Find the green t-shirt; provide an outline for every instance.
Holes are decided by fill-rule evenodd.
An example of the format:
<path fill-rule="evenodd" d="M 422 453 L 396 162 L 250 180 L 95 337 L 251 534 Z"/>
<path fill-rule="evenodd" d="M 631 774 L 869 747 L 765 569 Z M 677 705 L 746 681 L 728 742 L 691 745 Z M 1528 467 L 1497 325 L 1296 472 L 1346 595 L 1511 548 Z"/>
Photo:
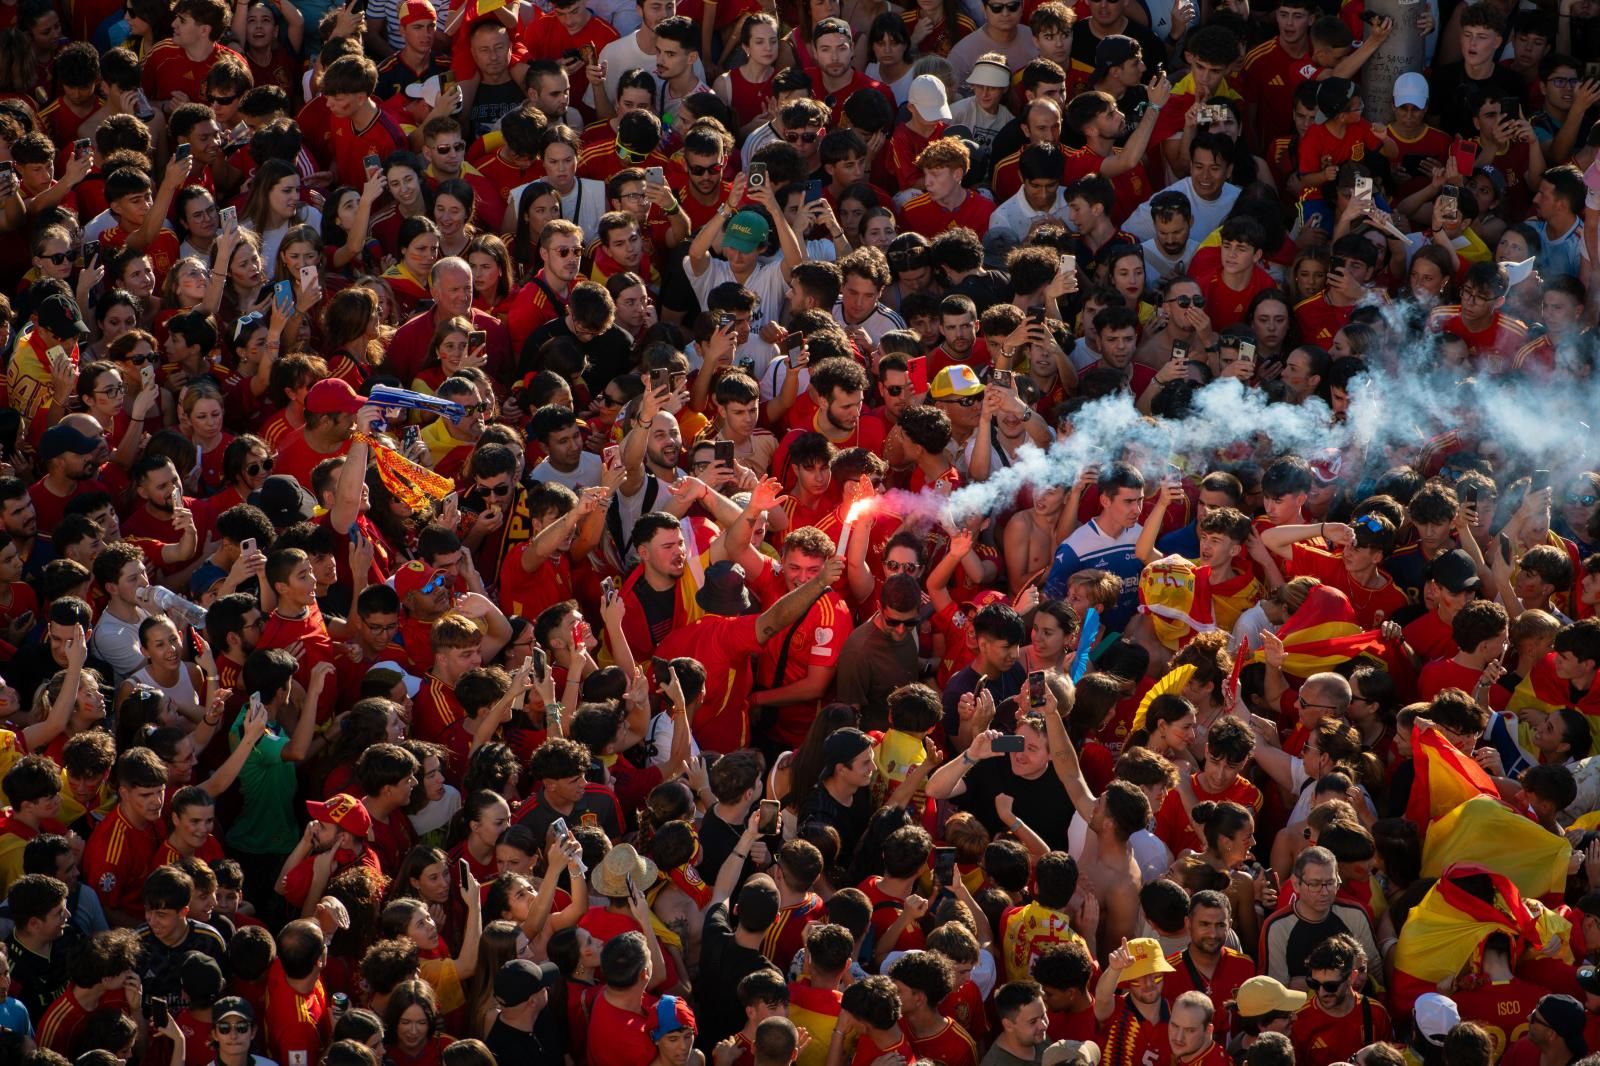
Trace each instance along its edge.
<path fill-rule="evenodd" d="M 277 722 L 272 722 L 251 752 L 239 775 L 244 801 L 239 815 L 227 832 L 226 839 L 233 848 L 252 854 L 288 854 L 293 850 L 301 834 L 293 807 L 297 784 L 296 763 L 283 761 L 282 754 L 290 740 Z M 243 722 L 248 710 L 247 702 L 229 729 L 229 749 L 236 749 L 241 739 Z"/>

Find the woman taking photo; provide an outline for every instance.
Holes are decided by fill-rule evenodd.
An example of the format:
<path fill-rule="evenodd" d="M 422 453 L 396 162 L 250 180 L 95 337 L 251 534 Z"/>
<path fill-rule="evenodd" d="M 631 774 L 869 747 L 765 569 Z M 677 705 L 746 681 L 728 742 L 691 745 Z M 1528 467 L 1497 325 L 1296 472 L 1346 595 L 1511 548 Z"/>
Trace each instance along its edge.
<path fill-rule="evenodd" d="M 126 405 L 131 417 L 133 401 L 142 389 L 145 367 L 149 367 L 151 380 L 155 378 L 154 373 L 160 362 L 155 338 L 144 330 L 136 328 L 122 334 L 108 347 L 107 360 L 117 367 L 124 383 L 133 382 L 141 383 L 130 389 L 124 384 L 124 396 Z M 161 393 L 161 425 L 175 425 L 177 420 L 176 398 L 168 388 L 157 385 Z M 152 425 L 149 432 L 159 427 Z"/>
<path fill-rule="evenodd" d="M 359 274 L 376 272 L 380 265 L 370 254 L 375 245 L 370 234 L 370 224 L 375 203 L 387 187 L 381 172 L 372 176 L 359 191 L 349 185 L 337 188 L 328 198 L 329 209 L 323 216 L 321 231 L 324 252 L 328 268 L 341 276 L 352 279 Z"/>
<path fill-rule="evenodd" d="M 218 238 L 211 269 L 215 275 L 220 273 L 224 279 L 219 315 L 222 320 L 234 320 L 251 311 L 263 309 L 270 296 L 259 239 L 255 233 L 241 226 L 234 234 L 225 234 Z"/>
<path fill-rule="evenodd" d="M 282 348 L 282 337 L 290 319 L 275 299 L 268 312 L 253 311 L 236 320 L 230 339 L 235 361 L 234 369 L 224 377 L 222 384 L 228 398 L 227 411 L 231 424 L 241 428 L 259 418 L 270 418 L 276 409 L 270 398 L 271 374 Z"/>
<path fill-rule="evenodd" d="M 261 164 L 253 180 L 252 190 L 239 219 L 240 228 L 253 232 L 259 238 L 259 251 L 266 262 L 275 262 L 279 245 L 291 228 L 307 225 L 319 230 L 322 220 L 321 211 L 302 202 L 300 174 L 292 162 L 272 157 Z"/>
<path fill-rule="evenodd" d="M 775 17 L 765 12 L 758 12 L 747 17 L 740 27 L 739 44 L 745 56 L 745 63 L 721 74 L 713 83 L 712 89 L 735 113 L 741 138 L 768 120 L 767 107 L 773 96 L 771 85 L 779 54 L 779 24 Z"/>
<path fill-rule="evenodd" d="M 186 384 L 179 398 L 180 424 L 199 454 L 200 485 L 194 495 L 207 497 L 224 485 L 223 452 L 234 437 L 224 429 L 223 393 L 213 379 L 199 376 Z"/>

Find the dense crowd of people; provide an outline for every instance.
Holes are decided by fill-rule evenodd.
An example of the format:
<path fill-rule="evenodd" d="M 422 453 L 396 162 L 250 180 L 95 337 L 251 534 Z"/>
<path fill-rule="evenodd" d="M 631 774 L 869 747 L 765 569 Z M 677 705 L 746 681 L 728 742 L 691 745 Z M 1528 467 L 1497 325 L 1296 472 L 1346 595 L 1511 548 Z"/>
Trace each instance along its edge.
<path fill-rule="evenodd" d="M 1595 1066 L 1600 1043 L 1600 472 L 1590 453 L 1600 224 L 1600 37 L 1595 0 L 1264 0 L 350 0 L 15 0 L 0 19 L 0 507 L 0 1066 L 1264 1066 Z"/>

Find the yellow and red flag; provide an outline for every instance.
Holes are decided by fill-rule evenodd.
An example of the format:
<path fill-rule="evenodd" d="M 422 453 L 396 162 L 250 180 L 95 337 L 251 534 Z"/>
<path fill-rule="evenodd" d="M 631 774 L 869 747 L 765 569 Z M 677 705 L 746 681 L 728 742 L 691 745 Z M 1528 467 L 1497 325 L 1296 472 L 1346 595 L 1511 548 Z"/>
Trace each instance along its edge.
<path fill-rule="evenodd" d="M 1556 673 L 1556 653 L 1550 652 L 1545 655 L 1521 681 L 1508 701 L 1507 709 L 1515 712 L 1531 710 L 1547 713 L 1565 707 L 1571 707 L 1584 714 L 1590 726 L 1594 750 L 1600 750 L 1600 695 L 1593 686 L 1579 701 L 1574 701 L 1569 683 Z"/>
<path fill-rule="evenodd" d="M 1464 863 L 1492 864 L 1497 873 L 1511 881 L 1524 897 L 1533 899 L 1564 890 L 1573 847 L 1564 837 L 1551 833 L 1536 822 L 1514 810 L 1496 798 L 1477 796 L 1466 801 L 1436 820 L 1426 832 L 1421 873 L 1426 877 L 1437 876 L 1445 869 Z"/>
<path fill-rule="evenodd" d="M 1303 678 L 1322 671 L 1330 670 L 1354 657 L 1367 653 L 1382 656 L 1386 643 L 1378 630 L 1362 630 L 1349 599 L 1339 590 L 1324 584 L 1313 587 L 1305 600 L 1278 632 L 1288 654 L 1283 670 L 1287 674 Z M 1265 652 L 1256 652 L 1251 661 L 1265 661 Z"/>
<path fill-rule="evenodd" d="M 1411 740 L 1415 773 L 1405 816 L 1424 833 L 1429 832 L 1429 823 L 1454 810 L 1464 802 L 1478 796 L 1491 796 L 1498 802 L 1499 792 L 1492 778 L 1470 757 L 1457 749 L 1437 731 L 1413 726 Z"/>
<path fill-rule="evenodd" d="M 1483 941 L 1497 931 L 1512 936 L 1512 959 L 1517 960 L 1527 948 L 1570 960 L 1570 922 L 1534 901 L 1526 901 L 1510 878 L 1475 863 L 1456 863 L 1445 869 L 1419 904 L 1411 910 L 1401 930 L 1393 958 L 1395 974 L 1390 1003 L 1394 1011 L 1409 1013 L 1418 995 L 1437 990 L 1440 981 L 1457 976 L 1468 963 L 1476 964 Z"/>

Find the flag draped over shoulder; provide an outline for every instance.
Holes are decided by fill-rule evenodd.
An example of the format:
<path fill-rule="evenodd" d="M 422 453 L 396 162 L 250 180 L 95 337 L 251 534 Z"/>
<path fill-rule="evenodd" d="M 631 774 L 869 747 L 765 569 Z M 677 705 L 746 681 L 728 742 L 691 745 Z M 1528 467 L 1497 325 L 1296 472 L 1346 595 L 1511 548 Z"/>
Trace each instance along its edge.
<path fill-rule="evenodd" d="M 1190 560 L 1174 555 L 1154 560 L 1141 573 L 1139 585 L 1140 611 L 1150 616 L 1156 636 L 1164 646 L 1175 651 L 1196 634 L 1220 629 L 1231 631 L 1240 614 L 1259 601 L 1263 587 L 1248 568 L 1224 582 L 1213 582 L 1210 566 L 1197 566 Z"/>
<path fill-rule="evenodd" d="M 1465 801 L 1436 820 L 1426 833 L 1421 874 L 1429 878 L 1450 867 L 1473 863 L 1492 864 L 1496 872 L 1509 880 L 1524 897 L 1535 898 L 1564 890 L 1572 848 L 1569 842 L 1492 797 L 1481 795 Z"/>
<path fill-rule="evenodd" d="M 1413 726 L 1411 740 L 1415 773 L 1406 812 L 1407 819 L 1417 825 L 1421 832 L 1431 835 L 1429 823 L 1453 811 L 1464 802 L 1478 796 L 1489 796 L 1498 801 L 1499 792 L 1492 778 L 1470 757 L 1457 749 L 1437 731 Z"/>
<path fill-rule="evenodd" d="M 1381 656 L 1386 643 L 1378 630 L 1362 630 L 1349 600 L 1342 592 L 1327 585 L 1318 585 L 1311 590 L 1301 607 L 1293 613 L 1278 632 L 1288 654 L 1283 669 L 1286 674 L 1303 678 L 1318 672 L 1329 670 L 1359 655 L 1369 652 Z M 1265 661 L 1265 652 L 1256 652 L 1251 661 Z"/>
<path fill-rule="evenodd" d="M 1593 750 L 1600 751 L 1600 692 L 1595 691 L 1599 686 L 1594 686 L 1580 699 L 1575 701 L 1569 684 L 1556 673 L 1556 654 L 1552 652 L 1546 654 L 1520 682 L 1507 702 L 1507 709 L 1514 712 L 1533 710 L 1546 713 L 1565 707 L 1571 707 L 1584 714 L 1591 730 Z"/>
<path fill-rule="evenodd" d="M 1401 929 L 1393 960 L 1395 971 L 1392 1008 L 1407 1014 L 1418 995 L 1435 990 L 1442 979 L 1455 977 L 1468 963 L 1476 963 L 1483 941 L 1494 932 L 1505 932 L 1513 938 L 1512 959 L 1516 959 L 1529 949 L 1570 959 L 1570 923 L 1560 915 L 1524 898 L 1512 880 L 1479 864 L 1459 862 L 1447 867 L 1419 904 L 1413 908 Z M 1469 878 L 1474 890 L 1463 887 Z M 1489 902 L 1480 897 L 1486 893 L 1493 897 Z"/>

